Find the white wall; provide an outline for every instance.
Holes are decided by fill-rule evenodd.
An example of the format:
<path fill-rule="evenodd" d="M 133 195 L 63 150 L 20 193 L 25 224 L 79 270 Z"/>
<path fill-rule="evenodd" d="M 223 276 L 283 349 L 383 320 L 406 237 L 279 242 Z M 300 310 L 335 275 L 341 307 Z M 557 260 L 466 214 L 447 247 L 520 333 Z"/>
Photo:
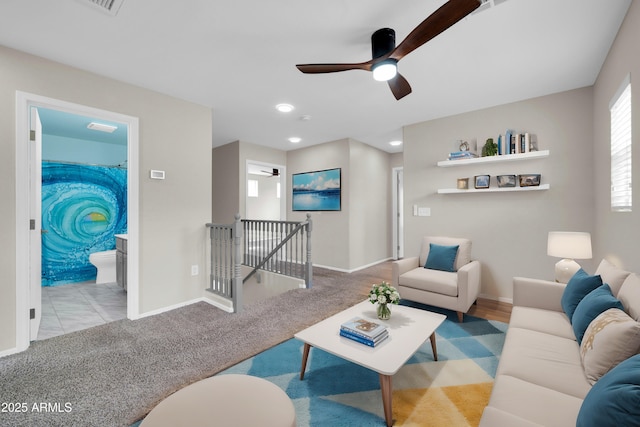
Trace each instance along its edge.
<path fill-rule="evenodd" d="M 638 254 L 638 243 L 640 239 L 640 139 L 640 56 L 638 54 L 638 42 L 640 38 L 640 2 L 633 1 L 596 82 L 594 89 L 593 129 L 594 133 L 594 186 L 596 198 L 595 211 L 595 234 L 594 258 L 599 259 L 604 257 L 631 271 L 640 272 L 640 258 Z M 633 168 L 632 173 L 633 201 L 634 205 L 632 213 L 611 213 L 610 206 L 610 123 L 609 103 L 624 79 L 631 72 L 632 92 L 632 156 Z"/>
<path fill-rule="evenodd" d="M 594 216 L 592 130 L 593 88 L 584 88 L 411 125 L 404 129 L 404 161 L 405 257 L 418 253 L 421 235 L 441 235 L 467 237 L 473 241 L 472 257 L 482 262 L 482 293 L 490 297 L 508 300 L 512 298 L 512 276 L 524 276 L 552 279 L 555 260 L 546 255 L 547 232 L 557 230 L 593 232 Z M 435 163 L 446 158 L 456 140 L 477 137 L 479 149 L 486 139 L 505 132 L 507 127 L 536 134 L 539 149 L 551 150 L 547 159 L 446 168 L 437 167 Z M 486 174 L 496 174 L 542 173 L 542 183 L 550 183 L 550 190 L 524 193 L 499 193 L 438 195 L 437 189 L 455 187 L 457 178 Z M 431 217 L 412 217 L 413 204 L 431 208 Z M 593 262 L 585 261 L 583 265 L 590 270 Z"/>
<path fill-rule="evenodd" d="M 13 349 L 16 344 L 15 280 L 16 276 L 15 234 L 16 212 L 15 176 L 16 172 L 15 157 L 16 90 L 137 117 L 140 124 L 139 154 L 140 160 L 140 265 L 140 293 L 139 310 L 141 314 L 200 297 L 207 283 L 204 275 L 191 277 L 191 264 L 205 265 L 204 245 L 205 241 L 204 224 L 211 219 L 211 148 L 212 118 L 210 109 L 6 48 L 0 46 L 0 61 L 2 72 L 0 83 L 0 146 L 3 154 L 0 158 L 0 198 L 4 201 L 0 205 L 0 239 L 3 249 L 0 261 L 0 351 Z M 149 169 L 165 170 L 167 178 L 163 181 L 149 180 Z"/>
<path fill-rule="evenodd" d="M 247 197 L 246 204 L 246 218 L 258 220 L 280 220 L 281 216 L 280 207 L 281 199 L 277 197 L 277 185 L 280 180 L 279 176 L 269 176 L 253 174 L 248 174 L 248 179 L 254 180 L 258 182 L 258 197 Z"/>

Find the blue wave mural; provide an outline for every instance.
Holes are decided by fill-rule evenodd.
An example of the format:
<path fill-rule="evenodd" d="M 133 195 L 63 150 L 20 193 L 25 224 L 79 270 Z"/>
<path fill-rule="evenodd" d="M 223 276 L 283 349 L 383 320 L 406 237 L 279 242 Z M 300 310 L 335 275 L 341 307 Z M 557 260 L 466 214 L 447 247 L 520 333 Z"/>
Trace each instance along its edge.
<path fill-rule="evenodd" d="M 42 286 L 48 286 L 94 280 L 96 276 L 96 269 L 89 261 L 89 255 L 94 252 L 115 249 L 115 234 L 127 233 L 127 170 L 121 168 L 46 162 L 42 163 L 42 229 L 47 231 L 42 236 Z"/>

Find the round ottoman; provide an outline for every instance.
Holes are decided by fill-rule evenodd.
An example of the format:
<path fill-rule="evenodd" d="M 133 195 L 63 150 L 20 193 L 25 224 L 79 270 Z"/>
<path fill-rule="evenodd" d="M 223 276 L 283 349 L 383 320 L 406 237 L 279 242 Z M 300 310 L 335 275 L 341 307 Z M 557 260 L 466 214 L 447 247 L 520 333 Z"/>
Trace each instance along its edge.
<path fill-rule="evenodd" d="M 145 417 L 140 427 L 174 427 L 180 425 L 193 427 L 204 426 L 248 426 L 275 427 L 296 427 L 295 409 L 292 402 L 284 391 L 274 384 L 264 379 L 247 375 L 230 374 L 211 377 L 192 384 L 174 393 L 162 401 Z"/>

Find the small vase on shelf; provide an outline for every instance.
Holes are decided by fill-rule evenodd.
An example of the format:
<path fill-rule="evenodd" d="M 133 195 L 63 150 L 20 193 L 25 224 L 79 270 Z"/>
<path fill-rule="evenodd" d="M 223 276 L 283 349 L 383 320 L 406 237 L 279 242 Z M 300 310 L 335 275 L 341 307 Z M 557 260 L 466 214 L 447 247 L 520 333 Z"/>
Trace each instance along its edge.
<path fill-rule="evenodd" d="M 387 320 L 391 317 L 391 312 L 390 308 L 388 304 L 378 304 L 377 311 L 377 315 L 379 319 L 383 320 Z"/>

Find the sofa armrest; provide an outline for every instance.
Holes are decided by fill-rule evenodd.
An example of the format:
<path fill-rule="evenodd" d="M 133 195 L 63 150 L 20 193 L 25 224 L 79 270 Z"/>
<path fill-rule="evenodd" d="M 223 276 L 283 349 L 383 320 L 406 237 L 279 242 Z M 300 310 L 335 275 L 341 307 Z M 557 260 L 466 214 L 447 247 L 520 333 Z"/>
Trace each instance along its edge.
<path fill-rule="evenodd" d="M 561 300 L 566 284 L 544 280 L 518 277 L 513 277 L 513 305 L 544 309 L 562 312 Z"/>
<path fill-rule="evenodd" d="M 481 266 L 479 261 L 475 260 L 468 263 L 459 269 L 457 273 L 458 277 L 458 297 L 466 310 L 474 303 L 480 293 L 481 279 Z"/>
<path fill-rule="evenodd" d="M 411 270 L 419 267 L 419 257 L 409 257 L 409 258 L 405 258 L 392 262 L 392 274 L 391 285 L 397 288 L 399 284 L 399 276 Z"/>

